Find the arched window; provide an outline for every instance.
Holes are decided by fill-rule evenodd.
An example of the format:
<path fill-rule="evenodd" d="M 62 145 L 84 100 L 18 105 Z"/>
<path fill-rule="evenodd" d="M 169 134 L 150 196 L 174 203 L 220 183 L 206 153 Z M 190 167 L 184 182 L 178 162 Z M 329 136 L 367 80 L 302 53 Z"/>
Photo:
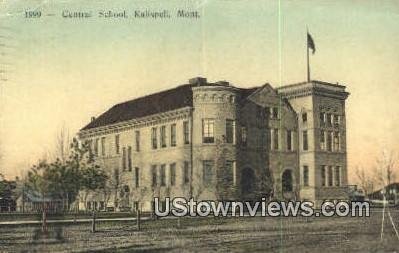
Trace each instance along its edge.
<path fill-rule="evenodd" d="M 285 170 L 282 176 L 282 191 L 285 192 L 292 192 L 293 190 L 293 185 L 292 174 L 291 170 Z"/>

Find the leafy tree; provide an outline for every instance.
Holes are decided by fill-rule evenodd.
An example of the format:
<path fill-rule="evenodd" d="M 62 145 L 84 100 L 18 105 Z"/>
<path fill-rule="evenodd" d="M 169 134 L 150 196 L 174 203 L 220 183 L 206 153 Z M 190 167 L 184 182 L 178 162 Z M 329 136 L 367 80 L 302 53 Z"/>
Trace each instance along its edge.
<path fill-rule="evenodd" d="M 50 197 L 63 200 L 65 209 L 69 210 L 71 203 L 76 200 L 76 198 L 82 189 L 85 193 L 85 199 L 87 198 L 87 194 L 98 189 L 103 189 L 107 178 L 106 174 L 99 166 L 95 164 L 94 160 L 87 143 L 81 143 L 76 139 L 74 138 L 70 146 L 70 154 L 68 158 L 63 160 L 57 158 L 54 163 L 49 163 L 45 160 L 41 160 L 38 164 L 33 166 L 28 173 L 27 181 L 26 184 L 29 189 L 38 193 L 42 196 Z"/>

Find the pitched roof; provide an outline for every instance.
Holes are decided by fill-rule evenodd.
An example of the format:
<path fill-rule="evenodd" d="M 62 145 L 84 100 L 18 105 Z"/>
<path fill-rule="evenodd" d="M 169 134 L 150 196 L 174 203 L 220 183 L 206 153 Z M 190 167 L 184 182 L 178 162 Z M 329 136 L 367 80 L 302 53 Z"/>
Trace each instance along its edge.
<path fill-rule="evenodd" d="M 182 85 L 175 88 L 142 97 L 118 104 L 114 106 L 81 129 L 86 130 L 133 119 L 168 111 L 188 106 L 192 106 L 192 84 L 185 84 L 187 85 Z"/>
<path fill-rule="evenodd" d="M 174 88 L 159 92 L 121 103 L 114 106 L 81 129 L 82 130 L 86 130 L 133 119 L 169 111 L 185 107 L 193 107 L 193 100 L 192 87 L 199 85 L 195 84 L 185 84 Z M 251 88 L 247 89 L 243 88 L 239 88 L 241 94 L 241 98 L 245 98 L 258 88 Z"/>

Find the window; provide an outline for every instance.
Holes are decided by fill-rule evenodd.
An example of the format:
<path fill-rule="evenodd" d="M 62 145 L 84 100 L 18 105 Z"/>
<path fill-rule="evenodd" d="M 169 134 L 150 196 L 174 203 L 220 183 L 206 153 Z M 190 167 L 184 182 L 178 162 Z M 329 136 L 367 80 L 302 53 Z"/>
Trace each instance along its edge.
<path fill-rule="evenodd" d="M 166 147 L 166 126 L 161 126 L 160 131 L 161 138 L 160 139 L 160 145 L 162 148 Z"/>
<path fill-rule="evenodd" d="M 320 132 L 320 146 L 321 150 L 325 150 L 326 148 L 325 136 L 325 132 L 326 131 L 322 130 Z"/>
<path fill-rule="evenodd" d="M 325 117 L 325 113 L 324 112 L 320 112 L 320 123 L 323 127 L 325 124 L 326 118 Z"/>
<path fill-rule="evenodd" d="M 164 164 L 162 164 L 160 168 L 160 184 L 161 186 L 165 186 L 166 184 L 166 165 Z"/>
<path fill-rule="evenodd" d="M 94 148 L 94 152 L 95 156 L 98 156 L 99 146 L 99 139 L 97 139 L 99 138 L 95 139 Z"/>
<path fill-rule="evenodd" d="M 188 161 L 184 161 L 183 174 L 183 183 L 185 184 L 189 183 L 190 179 L 189 174 L 190 176 L 189 171 L 189 163 Z"/>
<path fill-rule="evenodd" d="M 308 134 L 306 129 L 305 131 L 302 132 L 303 134 L 302 133 L 303 137 L 303 150 L 306 151 L 308 150 Z"/>
<path fill-rule="evenodd" d="M 282 175 L 282 188 L 283 192 L 292 192 L 293 190 L 293 183 L 292 174 L 291 170 L 285 170 Z"/>
<path fill-rule="evenodd" d="M 152 129 L 152 138 L 151 136 L 152 142 L 152 149 L 157 149 L 157 129 L 158 128 L 154 127 Z"/>
<path fill-rule="evenodd" d="M 171 141 L 170 145 L 173 147 L 177 146 L 176 145 L 176 124 L 172 124 L 171 127 L 171 132 L 170 143 Z"/>
<path fill-rule="evenodd" d="M 333 140 L 334 146 L 334 151 L 339 151 L 340 149 L 340 136 L 339 132 L 334 132 L 334 136 Z"/>
<path fill-rule="evenodd" d="M 176 165 L 177 164 L 174 163 L 170 164 L 170 185 L 173 186 L 175 185 L 176 179 Z"/>
<path fill-rule="evenodd" d="M 308 166 L 304 165 L 306 166 L 303 166 L 303 185 L 305 186 L 309 186 L 309 170 Z"/>
<path fill-rule="evenodd" d="M 116 154 L 119 154 L 120 152 L 120 137 L 119 135 L 115 135 L 115 150 Z"/>
<path fill-rule="evenodd" d="M 224 178 L 229 184 L 237 185 L 236 184 L 236 162 L 232 160 L 227 160 L 225 165 L 226 167 L 226 174 Z"/>
<path fill-rule="evenodd" d="M 203 143 L 214 143 L 214 119 L 203 119 Z"/>
<path fill-rule="evenodd" d="M 105 145 L 106 139 L 107 138 L 103 137 L 101 139 L 101 150 L 102 156 L 105 156 L 105 152 L 106 146 L 105 148 L 106 143 Z"/>
<path fill-rule="evenodd" d="M 327 122 L 328 126 L 332 126 L 332 117 L 331 113 L 327 113 Z"/>
<path fill-rule="evenodd" d="M 303 113 L 302 114 L 302 122 L 305 123 L 307 122 L 307 113 L 305 112 Z"/>
<path fill-rule="evenodd" d="M 326 186 L 326 167 L 327 166 L 323 165 L 321 167 L 321 182 L 322 186 Z"/>
<path fill-rule="evenodd" d="M 328 186 L 333 186 L 333 168 L 334 167 L 330 166 L 328 168 Z"/>
<path fill-rule="evenodd" d="M 190 143 L 189 134 L 189 123 L 188 121 L 184 121 L 183 124 L 183 130 L 184 144 L 188 144 Z"/>
<path fill-rule="evenodd" d="M 278 108 L 277 107 L 273 107 L 272 110 L 272 118 L 274 119 L 278 119 Z"/>
<path fill-rule="evenodd" d="M 235 122 L 234 120 L 226 119 L 226 143 L 231 143 L 235 144 Z"/>
<path fill-rule="evenodd" d="M 278 129 L 273 129 L 272 133 L 273 143 L 273 148 L 274 150 L 278 150 L 279 148 L 279 133 Z"/>
<path fill-rule="evenodd" d="M 93 154 L 93 140 L 88 140 L 84 143 L 86 143 L 90 156 L 94 155 Z"/>
<path fill-rule="evenodd" d="M 333 118 L 334 126 L 338 126 L 340 121 L 340 116 L 338 115 L 334 115 Z"/>
<path fill-rule="evenodd" d="M 335 177 L 335 186 L 340 186 L 340 180 L 341 182 L 340 177 L 340 168 L 341 167 L 337 166 L 335 168 L 335 175 L 334 173 Z"/>
<path fill-rule="evenodd" d="M 135 167 L 135 187 L 138 188 L 139 186 L 140 180 L 139 176 L 140 176 L 139 172 L 139 168 L 137 167 Z"/>
<path fill-rule="evenodd" d="M 122 149 L 122 162 L 121 160 L 122 164 L 122 170 L 125 171 L 126 169 L 126 149 L 124 146 Z"/>
<path fill-rule="evenodd" d="M 212 184 L 213 180 L 213 170 L 214 162 L 211 160 L 204 160 L 203 163 L 203 181 L 204 185 L 208 185 Z"/>
<path fill-rule="evenodd" d="M 247 129 L 244 125 L 242 128 L 241 126 L 241 142 L 242 146 L 245 146 L 243 147 L 247 146 Z"/>
<path fill-rule="evenodd" d="M 266 118 L 270 118 L 271 117 L 270 108 L 269 107 L 265 107 L 264 110 L 265 116 Z"/>
<path fill-rule="evenodd" d="M 327 132 L 327 149 L 328 151 L 332 151 L 332 132 Z"/>
<path fill-rule="evenodd" d="M 157 170 L 156 165 L 152 165 L 151 171 L 152 179 L 152 185 L 153 187 L 157 186 Z"/>
<path fill-rule="evenodd" d="M 135 131 L 135 135 L 136 151 L 139 152 L 140 150 L 140 131 L 136 130 L 138 131 Z"/>
<path fill-rule="evenodd" d="M 292 151 L 293 150 L 292 146 L 293 148 L 292 141 L 292 132 L 291 130 L 287 130 L 286 135 L 286 141 L 287 149 L 288 151 Z"/>
<path fill-rule="evenodd" d="M 264 117 L 264 113 L 262 108 L 261 106 L 257 106 L 256 109 L 256 116 L 258 119 L 262 119 Z"/>
<path fill-rule="evenodd" d="M 128 171 L 131 172 L 132 170 L 132 149 L 130 145 L 128 148 L 127 158 L 128 160 L 127 159 L 128 165 Z"/>

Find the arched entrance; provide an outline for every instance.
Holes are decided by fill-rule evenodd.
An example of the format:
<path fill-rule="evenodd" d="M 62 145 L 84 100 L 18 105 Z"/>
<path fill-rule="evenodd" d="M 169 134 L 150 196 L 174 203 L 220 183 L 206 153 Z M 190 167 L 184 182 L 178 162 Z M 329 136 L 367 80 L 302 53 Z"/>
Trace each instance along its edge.
<path fill-rule="evenodd" d="M 241 173 L 241 192 L 243 197 L 249 197 L 253 192 L 255 188 L 255 176 L 254 172 L 251 168 L 247 167 L 243 169 Z"/>
<path fill-rule="evenodd" d="M 289 192 L 293 192 L 293 182 L 292 171 L 288 169 L 284 171 L 282 175 L 282 192 L 285 193 Z"/>

